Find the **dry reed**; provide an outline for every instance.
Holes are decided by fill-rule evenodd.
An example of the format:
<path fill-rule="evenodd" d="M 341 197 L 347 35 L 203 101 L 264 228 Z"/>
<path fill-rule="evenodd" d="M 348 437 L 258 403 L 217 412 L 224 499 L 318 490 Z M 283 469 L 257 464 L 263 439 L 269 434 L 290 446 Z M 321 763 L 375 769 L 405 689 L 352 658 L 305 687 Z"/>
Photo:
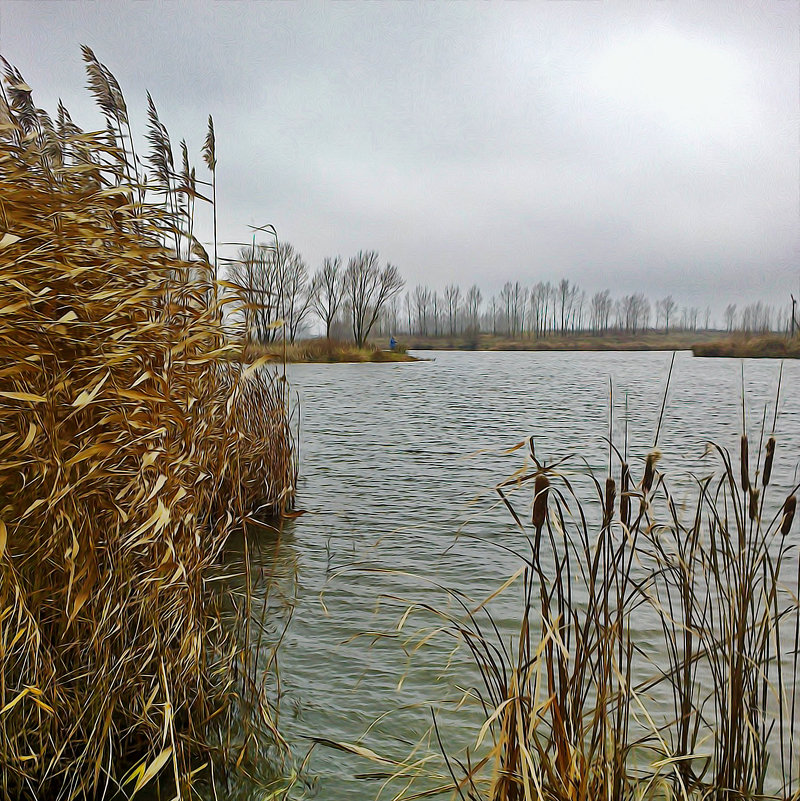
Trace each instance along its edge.
<path fill-rule="evenodd" d="M 85 48 L 89 85 L 108 123 L 107 132 L 83 133 L 60 104 L 55 122 L 33 103 L 31 90 L 17 70 L 5 63 L 5 88 L 0 94 L 0 483 L 0 791 L 4 797 L 70 798 L 111 794 L 125 778 L 127 791 L 140 788 L 162 771 L 171 773 L 179 792 L 208 760 L 209 728 L 227 716 L 236 693 L 235 676 L 247 675 L 240 646 L 223 621 L 221 596 L 211 583 L 227 536 L 257 504 L 279 513 L 292 503 L 295 467 L 283 386 L 269 375 L 223 357 L 242 346 L 224 326 L 213 264 L 192 234 L 193 204 L 202 197 L 184 146 L 183 168 L 174 169 L 168 136 L 150 100 L 150 187 L 160 193 L 159 202 L 150 202 L 121 92 L 112 74 Z"/>

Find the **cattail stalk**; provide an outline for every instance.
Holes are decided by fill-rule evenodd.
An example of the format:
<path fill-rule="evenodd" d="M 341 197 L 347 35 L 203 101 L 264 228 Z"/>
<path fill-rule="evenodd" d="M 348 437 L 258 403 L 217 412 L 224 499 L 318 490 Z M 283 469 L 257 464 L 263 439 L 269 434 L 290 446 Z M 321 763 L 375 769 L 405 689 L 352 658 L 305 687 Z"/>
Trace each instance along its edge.
<path fill-rule="evenodd" d="M 741 474 L 741 486 L 743 491 L 748 491 L 750 487 L 749 471 L 748 439 L 746 433 L 741 436 L 740 456 Z"/>
<path fill-rule="evenodd" d="M 620 514 L 621 522 L 627 527 L 630 522 L 630 498 L 629 494 L 630 478 L 630 471 L 627 463 L 623 463 L 622 467 L 621 476 Z"/>

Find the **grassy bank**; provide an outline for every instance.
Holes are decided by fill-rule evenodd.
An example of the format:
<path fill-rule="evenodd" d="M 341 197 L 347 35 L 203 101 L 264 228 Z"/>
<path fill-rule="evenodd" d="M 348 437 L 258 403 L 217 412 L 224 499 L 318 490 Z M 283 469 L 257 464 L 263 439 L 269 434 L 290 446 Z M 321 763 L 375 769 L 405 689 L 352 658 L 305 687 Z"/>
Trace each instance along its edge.
<path fill-rule="evenodd" d="M 756 337 L 732 337 L 693 345 L 692 350 L 695 356 L 702 357 L 764 358 L 800 358 L 800 336 L 790 340 L 783 336 L 769 335 Z"/>
<path fill-rule="evenodd" d="M 100 798 L 113 795 L 124 780 L 132 791 L 165 772 L 183 798 L 194 776 L 212 776 L 212 757 L 222 765 L 247 764 L 262 747 L 255 739 L 241 741 L 243 708 L 257 709 L 262 730 L 271 729 L 270 706 L 253 677 L 250 651 L 232 629 L 247 597 L 223 597 L 219 557 L 227 537 L 256 505 L 279 514 L 291 506 L 295 483 L 293 446 L 283 386 L 265 371 L 252 372 L 218 357 L 233 335 L 224 329 L 213 264 L 191 234 L 194 170 L 186 166 L 183 184 L 171 166 L 171 146 L 153 106 L 150 133 L 156 161 L 164 168 L 156 202 L 150 201 L 130 137 L 125 104 L 115 78 L 86 51 L 88 78 L 110 127 L 101 133 L 83 133 L 61 106 L 55 121 L 33 104 L 30 87 L 8 66 L 0 106 L 0 373 L 0 790 L 3 798 Z"/>
<path fill-rule="evenodd" d="M 408 354 L 405 349 L 387 350 L 371 344 L 359 349 L 352 343 L 322 339 L 314 339 L 285 344 L 281 343 L 265 344 L 249 343 L 244 350 L 244 363 L 251 363 L 258 359 L 280 361 L 285 357 L 287 362 L 298 363 L 329 363 L 396 362 L 419 361 L 414 357 Z"/>

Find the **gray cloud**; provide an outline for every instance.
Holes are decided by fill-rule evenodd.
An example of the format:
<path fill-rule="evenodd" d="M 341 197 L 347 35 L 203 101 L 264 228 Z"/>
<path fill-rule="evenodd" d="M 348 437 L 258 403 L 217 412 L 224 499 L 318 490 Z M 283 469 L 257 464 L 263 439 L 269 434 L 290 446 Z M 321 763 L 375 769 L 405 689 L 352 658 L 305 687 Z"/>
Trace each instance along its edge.
<path fill-rule="evenodd" d="M 798 4 L 777 0 L 755 4 L 610 2 L 487 4 L 207 2 L 187 3 L 33 2 L 6 0 L 0 7 L 0 51 L 22 70 L 42 106 L 52 108 L 59 96 L 88 128 L 99 120 L 85 91 L 78 44 L 85 43 L 116 73 L 143 131 L 145 88 L 150 89 L 176 142 L 184 135 L 198 154 L 209 112 L 217 126 L 222 230 L 225 240 L 247 239 L 247 224 L 271 222 L 316 265 L 326 255 L 373 247 L 398 266 L 410 284 L 478 283 L 491 292 L 510 278 L 529 282 L 567 277 L 590 289 L 643 290 L 655 297 L 672 292 L 681 303 L 718 305 L 748 299 L 782 300 L 799 285 L 798 76 Z"/>

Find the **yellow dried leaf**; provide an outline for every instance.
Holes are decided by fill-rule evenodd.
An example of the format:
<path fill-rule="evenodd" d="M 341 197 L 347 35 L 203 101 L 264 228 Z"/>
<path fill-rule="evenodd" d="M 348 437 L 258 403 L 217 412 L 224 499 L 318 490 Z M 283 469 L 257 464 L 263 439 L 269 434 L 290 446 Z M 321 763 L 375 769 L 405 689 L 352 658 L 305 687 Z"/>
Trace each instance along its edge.
<path fill-rule="evenodd" d="M 133 794 L 135 794 L 140 790 L 151 780 L 157 775 L 171 757 L 172 753 L 172 747 L 168 747 L 161 752 L 140 775 L 134 787 Z"/>
<path fill-rule="evenodd" d="M 46 398 L 43 396 L 31 393 L 24 392 L 4 391 L 0 391 L 0 396 L 15 400 L 25 401 L 35 403 L 39 403 L 46 402 Z"/>
<path fill-rule="evenodd" d="M 17 452 L 18 453 L 24 452 L 29 447 L 33 440 L 35 436 L 37 429 L 36 425 L 32 421 L 29 425 L 29 429 L 25 439 L 20 447 Z"/>
<path fill-rule="evenodd" d="M 1 709 L 0 710 L 0 715 L 4 714 L 12 709 L 26 696 L 30 693 L 30 688 L 26 687 L 25 689 L 16 696 Z"/>
<path fill-rule="evenodd" d="M 245 378 L 266 364 L 275 360 L 275 356 L 268 354 L 258 358 L 258 359 L 246 368 L 242 373 L 242 378 Z"/>
<path fill-rule="evenodd" d="M 94 444 L 80 451 L 72 457 L 65 463 L 65 467 L 69 467 L 80 462 L 90 458 L 95 455 L 108 453 L 113 447 L 106 444 Z"/>
<path fill-rule="evenodd" d="M 73 407 L 78 408 L 88 405 L 97 395 L 102 387 L 110 376 L 110 372 L 106 372 L 106 374 L 100 382 L 90 391 L 85 390 L 81 392 L 72 405 Z"/>
<path fill-rule="evenodd" d="M 31 503 L 30 505 L 23 514 L 20 518 L 20 520 L 25 518 L 37 508 L 48 501 L 44 498 L 40 498 Z"/>
<path fill-rule="evenodd" d="M 12 314 L 24 308 L 30 304 L 27 298 L 12 304 L 10 304 L 0 309 L 0 315 Z"/>
<path fill-rule="evenodd" d="M 153 487 L 150 492 L 145 499 L 145 502 L 149 501 L 157 494 L 167 481 L 167 476 L 163 474 L 160 474 Z"/>

